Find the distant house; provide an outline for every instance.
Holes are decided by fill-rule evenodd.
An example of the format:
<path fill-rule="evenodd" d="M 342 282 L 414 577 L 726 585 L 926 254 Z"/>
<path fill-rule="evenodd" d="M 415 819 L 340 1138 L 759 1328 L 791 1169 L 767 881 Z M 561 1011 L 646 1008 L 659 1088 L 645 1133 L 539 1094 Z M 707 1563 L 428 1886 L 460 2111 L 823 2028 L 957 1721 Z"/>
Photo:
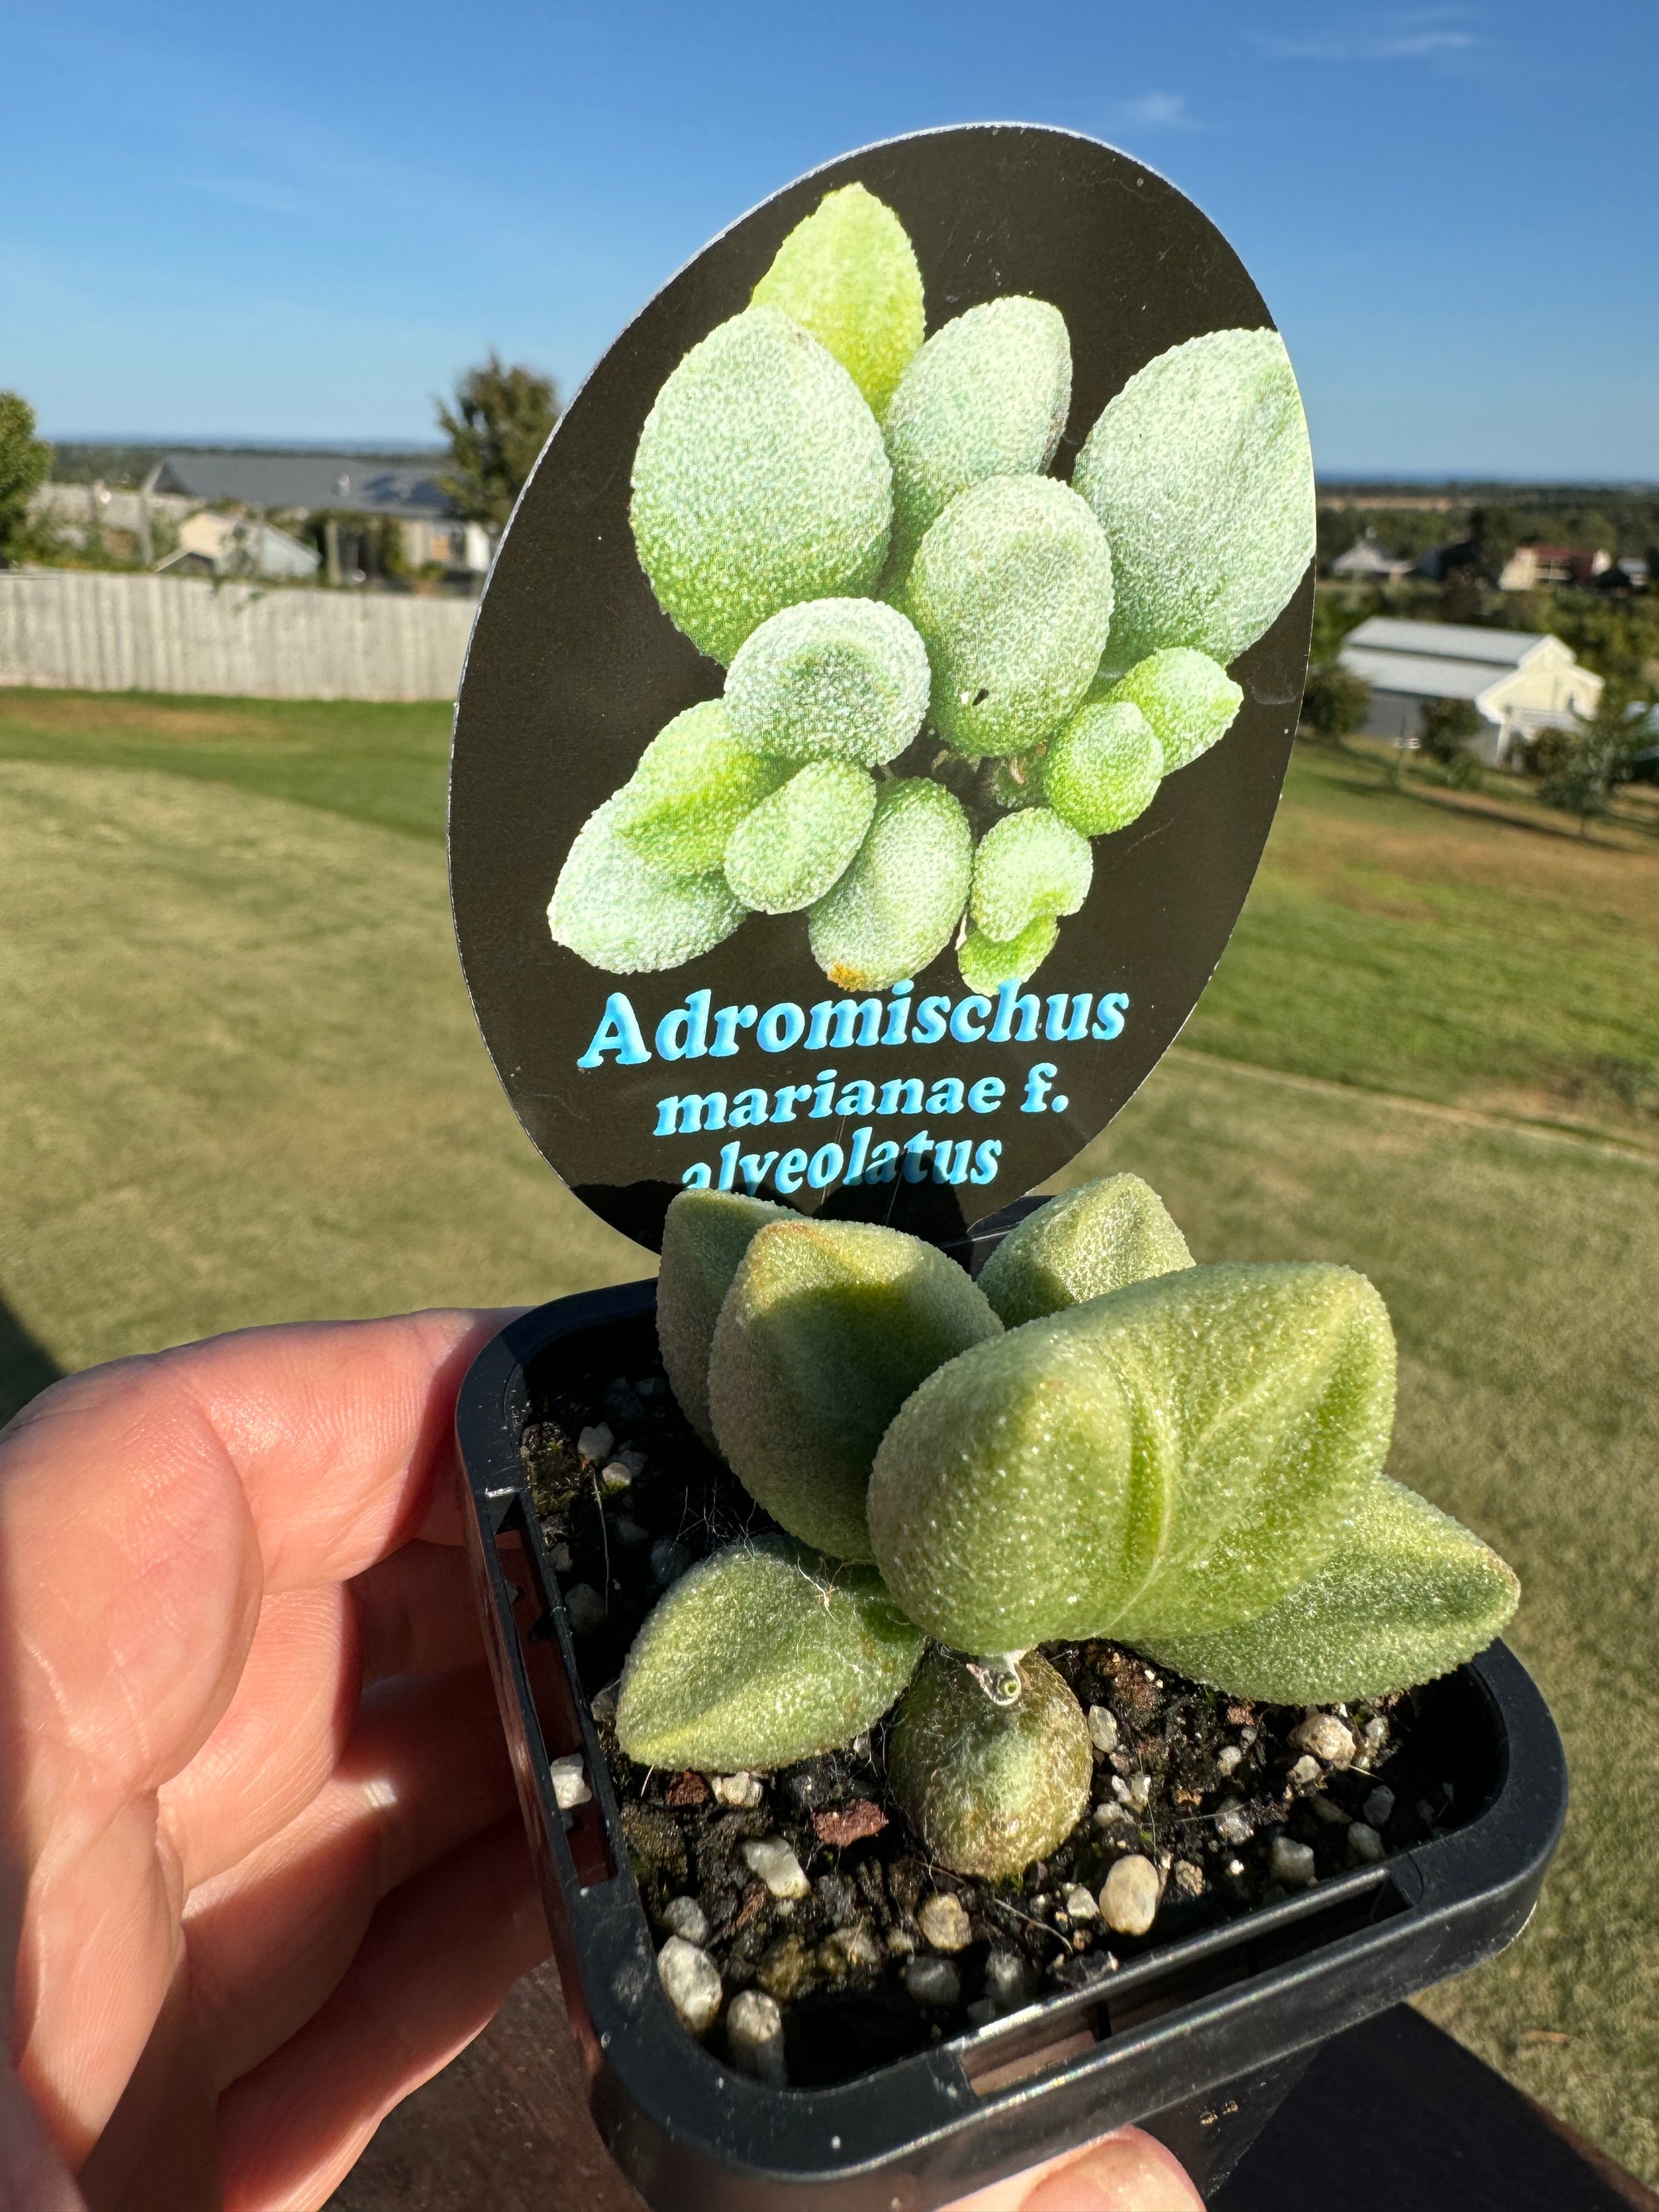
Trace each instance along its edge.
<path fill-rule="evenodd" d="M 1411 561 L 1391 556 L 1377 539 L 1374 531 L 1367 528 L 1358 539 L 1330 563 L 1328 574 L 1336 578 L 1361 584 L 1391 583 L 1411 573 Z"/>
<path fill-rule="evenodd" d="M 1603 550 L 1532 544 L 1519 545 L 1503 568 L 1497 580 L 1501 590 L 1527 591 L 1566 584 L 1589 585 L 1607 574 L 1613 566 L 1611 556 Z"/>
<path fill-rule="evenodd" d="M 316 549 L 264 520 L 202 509 L 186 516 L 178 526 L 179 544 L 175 550 L 155 564 L 158 574 L 209 574 L 219 577 L 248 576 L 306 580 L 314 577 L 322 559 Z"/>
<path fill-rule="evenodd" d="M 435 562 L 450 571 L 481 576 L 489 568 L 491 549 L 489 535 L 480 525 L 463 520 L 431 470 L 335 453 L 269 452 L 248 453 L 184 452 L 167 455 L 155 478 L 156 491 L 185 496 L 206 505 L 228 503 L 258 514 L 283 514 L 300 519 L 345 514 L 396 520 L 407 566 L 415 570 Z"/>
<path fill-rule="evenodd" d="M 1364 732 L 1407 742 L 1418 735 L 1423 704 L 1442 699 L 1464 699 L 1474 706 L 1485 726 L 1471 748 L 1490 765 L 1503 765 L 1518 744 L 1544 727 L 1570 726 L 1573 716 L 1592 714 L 1600 699 L 1603 679 L 1579 665 L 1572 651 L 1555 635 L 1374 617 L 1351 631 L 1340 654 L 1342 666 L 1370 685 L 1372 699 Z"/>

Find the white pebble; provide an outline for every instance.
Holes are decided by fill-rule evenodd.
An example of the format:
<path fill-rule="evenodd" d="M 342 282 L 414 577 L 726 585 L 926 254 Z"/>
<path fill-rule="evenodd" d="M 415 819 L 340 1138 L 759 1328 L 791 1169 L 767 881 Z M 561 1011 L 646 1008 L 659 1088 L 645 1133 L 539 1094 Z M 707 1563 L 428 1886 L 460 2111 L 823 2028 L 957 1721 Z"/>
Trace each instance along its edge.
<path fill-rule="evenodd" d="M 557 1806 L 563 1812 L 591 1801 L 592 1792 L 585 1778 L 584 1763 L 580 1754 L 572 1754 L 551 1759 L 550 1768 Z"/>
<path fill-rule="evenodd" d="M 1309 1801 L 1315 1816 L 1325 1824 L 1334 1826 L 1346 1826 L 1352 1817 L 1334 1800 L 1323 1792 L 1316 1792 Z"/>
<path fill-rule="evenodd" d="M 1111 1778 L 1110 1785 L 1114 1796 L 1121 1803 L 1127 1805 L 1130 1798 L 1129 1784 L 1121 1776 L 1114 1774 Z"/>
<path fill-rule="evenodd" d="M 611 1430 L 603 1423 L 582 1428 L 577 1441 L 578 1455 L 586 1462 L 600 1465 L 609 1458 L 613 1449 L 614 1438 Z"/>
<path fill-rule="evenodd" d="M 1225 1870 L 1229 1876 L 1236 1878 L 1243 1875 L 1245 1870 L 1243 1862 L 1236 1856 L 1226 1862 Z"/>
<path fill-rule="evenodd" d="M 972 2001 L 966 2008 L 966 2016 L 970 2025 L 976 2028 L 982 2027 L 997 2017 L 998 2008 L 989 1997 Z"/>
<path fill-rule="evenodd" d="M 1015 1951 L 996 1948 L 988 1954 L 985 1965 L 985 1989 L 988 1998 L 1000 2012 L 1017 2010 L 1027 2002 L 1030 1990 L 1030 1973 L 1025 1961 Z"/>
<path fill-rule="evenodd" d="M 775 1836 L 744 1843 L 742 1849 L 744 1860 L 775 1899 L 800 1899 L 811 1895 L 811 1887 L 793 1848 L 781 1838 Z"/>
<path fill-rule="evenodd" d="M 1068 1888 L 1065 1897 L 1065 1909 L 1073 1921 L 1090 1919 L 1097 1916 L 1097 1908 L 1094 1896 L 1086 1887 L 1079 1884 Z"/>
<path fill-rule="evenodd" d="M 1365 1741 L 1374 1752 L 1388 1742 L 1390 1732 L 1388 1720 L 1380 1715 L 1366 1723 L 1364 1732 Z"/>
<path fill-rule="evenodd" d="M 572 1571 L 573 1559 L 568 1545 L 562 1541 L 556 1541 L 551 1545 L 549 1554 L 550 1563 L 558 1575 L 567 1575 Z"/>
<path fill-rule="evenodd" d="M 617 1707 L 617 1695 L 614 1687 L 606 1687 L 595 1694 L 591 1703 L 591 1711 L 595 1720 L 607 1724 L 614 1721 Z"/>
<path fill-rule="evenodd" d="M 630 1518 L 618 1516 L 612 1523 L 615 1534 L 624 1547 L 635 1548 L 650 1541 L 649 1530 Z"/>
<path fill-rule="evenodd" d="M 712 1792 L 717 1802 L 733 1808 L 751 1809 L 761 1803 L 763 1792 L 763 1785 L 757 1777 L 745 1771 L 728 1775 L 718 1775 L 708 1778 Z"/>
<path fill-rule="evenodd" d="M 689 1570 L 692 1563 L 690 1554 L 684 1546 L 673 1538 L 661 1537 L 653 1544 L 649 1556 L 649 1565 L 653 1577 L 660 1587 L 667 1589 Z"/>
<path fill-rule="evenodd" d="M 1367 1795 L 1363 1808 L 1364 1822 L 1380 1831 L 1386 1826 L 1395 1810 L 1395 1793 L 1385 1786 L 1380 1785 Z"/>
<path fill-rule="evenodd" d="M 710 1932 L 710 1923 L 697 1899 L 690 1896 L 678 1896 L 670 1900 L 664 1909 L 662 1918 L 672 1934 L 694 1945 L 705 1944 Z"/>
<path fill-rule="evenodd" d="M 1090 1740 L 1095 1749 L 1103 1754 L 1109 1754 L 1117 1747 L 1119 1741 L 1119 1729 L 1116 1719 L 1108 1708 L 1096 1704 L 1088 1709 L 1087 1726 Z"/>
<path fill-rule="evenodd" d="M 578 1635 L 588 1635 L 603 1627 L 608 1617 L 605 1602 L 598 1591 L 584 1582 L 570 1585 L 564 1594 L 565 1607 L 571 1628 Z"/>
<path fill-rule="evenodd" d="M 620 1460 L 612 1460 L 603 1467 L 600 1479 L 605 1489 L 613 1492 L 625 1490 L 629 1487 L 634 1479 L 632 1470 Z"/>
<path fill-rule="evenodd" d="M 1135 1810 L 1143 1810 L 1148 1805 L 1152 1791 L 1152 1778 L 1142 1772 L 1139 1772 L 1129 1778 L 1128 1802 Z"/>
<path fill-rule="evenodd" d="M 1379 1863 L 1385 1856 L 1386 1849 L 1382 1838 L 1376 1827 L 1362 1821 L 1356 1821 L 1350 1826 L 1347 1833 L 1348 1848 L 1352 1856 L 1364 1863 Z"/>
<path fill-rule="evenodd" d="M 1304 1754 L 1289 1770 L 1288 1779 L 1293 1785 L 1306 1786 L 1320 1779 L 1322 1770 L 1319 1761 L 1310 1754 Z"/>
<path fill-rule="evenodd" d="M 1297 1748 L 1310 1753 L 1325 1764 L 1345 1766 L 1352 1762 L 1357 1746 L 1352 1732 L 1341 1720 L 1330 1713 L 1318 1712 L 1308 1715 L 1291 1732 L 1290 1741 Z"/>
<path fill-rule="evenodd" d="M 972 1940 L 972 1930 L 969 1915 L 958 1898 L 951 1893 L 934 1893 L 923 1902 L 917 1914 L 918 1924 L 926 1941 L 936 1951 L 954 1953 L 965 1948 Z"/>
<path fill-rule="evenodd" d="M 1223 1842 L 1237 1845 L 1246 1842 L 1254 1832 L 1254 1823 L 1242 1801 L 1233 1800 L 1224 1805 L 1216 1816 L 1216 1832 Z"/>
<path fill-rule="evenodd" d="M 1132 1817 L 1126 1807 L 1114 1800 L 1097 1805 L 1095 1808 L 1093 1817 L 1096 1824 L 1104 1826 L 1131 1820 Z"/>
<path fill-rule="evenodd" d="M 1224 1776 L 1231 1776 L 1241 1763 L 1244 1755 L 1243 1749 L 1237 1746 L 1227 1746 L 1218 1755 L 1216 1763 L 1218 1771 Z"/>
<path fill-rule="evenodd" d="M 726 2018 L 726 2041 L 733 2063 L 744 2072 L 775 2087 L 782 2087 L 787 2079 L 781 2008 L 773 1998 L 761 1991 L 750 1989 L 741 1991 L 732 2002 Z"/>
<path fill-rule="evenodd" d="M 1177 1887 L 1186 1895 L 1194 1897 L 1201 1894 L 1205 1886 L 1204 1875 L 1201 1869 L 1191 1861 L 1176 1860 L 1173 1869 L 1173 1877 Z"/>
<path fill-rule="evenodd" d="M 647 1463 L 647 1455 L 635 1449 L 623 1449 L 616 1454 L 616 1460 L 634 1477 L 643 1472 Z"/>
<path fill-rule="evenodd" d="M 913 2001 L 944 2009 L 955 2005 L 960 1998 L 960 1977 L 957 1968 L 948 1960 L 935 1956 L 912 1960 L 904 1969 L 905 1986 Z"/>
<path fill-rule="evenodd" d="M 1118 1933 L 1131 1936 L 1145 1935 L 1154 1923 L 1159 1900 L 1159 1881 L 1155 1865 L 1142 1855 L 1132 1854 L 1118 1860 L 1110 1869 L 1100 1893 L 1100 1911 L 1108 1925 Z"/>
<path fill-rule="evenodd" d="M 1312 1885 L 1316 1879 L 1315 1856 L 1311 1848 L 1281 1833 L 1274 1838 L 1270 1856 L 1270 1871 L 1273 1878 L 1288 1888 L 1304 1888 Z"/>
<path fill-rule="evenodd" d="M 720 1975 L 714 1961 L 702 1948 L 676 1935 L 669 1938 L 658 1955 L 659 1973 L 663 1985 L 681 2020 L 696 2035 L 704 2033 L 720 2012 L 723 1994 Z"/>

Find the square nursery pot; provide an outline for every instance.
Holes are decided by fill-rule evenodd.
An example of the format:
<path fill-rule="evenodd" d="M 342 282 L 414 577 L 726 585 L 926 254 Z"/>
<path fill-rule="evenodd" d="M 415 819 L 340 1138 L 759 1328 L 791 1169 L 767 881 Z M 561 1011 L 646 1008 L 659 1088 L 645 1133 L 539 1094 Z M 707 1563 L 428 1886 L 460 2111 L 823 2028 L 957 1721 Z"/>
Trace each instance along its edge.
<path fill-rule="evenodd" d="M 595 1723 L 566 1610 L 532 1497 L 520 1439 L 549 1392 L 635 1372 L 654 1355 L 654 1284 L 646 1281 L 562 1299 L 514 1322 L 479 1356 L 465 1382 L 456 1418 L 469 1505 L 468 1537 L 492 1669 L 595 2122 L 623 2172 L 657 2212 L 795 2206 L 841 2212 L 922 2212 L 1114 2127 L 1136 2123 L 1170 2146 L 1207 2196 L 1218 2189 L 1327 2038 L 1496 1953 L 1521 1932 L 1531 1912 L 1565 1814 L 1566 1775 L 1560 1740 L 1538 1690 L 1501 1643 L 1433 1686 L 1418 1716 L 1470 1816 L 1452 1832 L 1131 1961 L 1086 1988 L 1042 1997 L 1018 2012 L 830 2087 L 771 2087 L 732 2069 L 683 2027 L 665 1996 Z M 572 1813 L 558 1809 L 550 1762 L 579 1754 L 593 1794 Z M 990 1225 L 955 1256 L 972 1267 L 995 1238 Z"/>

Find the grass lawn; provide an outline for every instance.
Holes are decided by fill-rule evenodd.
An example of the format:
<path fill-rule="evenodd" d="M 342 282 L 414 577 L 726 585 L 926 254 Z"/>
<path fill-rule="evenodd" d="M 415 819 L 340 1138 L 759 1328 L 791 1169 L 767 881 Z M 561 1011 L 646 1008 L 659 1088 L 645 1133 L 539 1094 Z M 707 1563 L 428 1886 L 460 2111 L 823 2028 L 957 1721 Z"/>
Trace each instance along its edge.
<path fill-rule="evenodd" d="M 1426 2000 L 1439 2020 L 1650 2182 L 1659 2175 L 1659 1423 L 1650 1384 L 1659 1289 L 1659 859 L 1466 812 L 1425 785 L 1396 796 L 1367 763 L 1310 750 L 1298 760 L 1256 892 L 1187 1038 L 1075 1172 L 1130 1164 L 1162 1189 L 1200 1257 L 1334 1257 L 1365 1268 L 1389 1300 L 1403 1355 L 1395 1471 L 1498 1543 L 1527 1585 L 1512 1639 L 1547 1692 L 1567 1740 L 1577 1796 L 1566 1846 L 1529 1932 L 1504 1958 Z M 497 1091 L 460 989 L 441 864 L 443 711 L 0 693 L 0 1410 L 54 1371 L 246 1322 L 445 1302 L 528 1300 L 643 1271 L 642 1255 L 585 1215 L 539 1164 Z"/>

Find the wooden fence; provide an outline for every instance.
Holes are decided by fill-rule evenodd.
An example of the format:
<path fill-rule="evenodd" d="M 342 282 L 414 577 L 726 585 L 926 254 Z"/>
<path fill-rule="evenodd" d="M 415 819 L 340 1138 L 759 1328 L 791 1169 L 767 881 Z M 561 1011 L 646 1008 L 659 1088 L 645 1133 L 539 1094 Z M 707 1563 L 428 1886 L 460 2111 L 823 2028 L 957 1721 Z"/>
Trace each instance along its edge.
<path fill-rule="evenodd" d="M 246 696 L 402 700 L 454 697 L 476 605 L 468 599 L 272 588 L 254 584 L 58 570 L 0 571 L 0 684 Z"/>

